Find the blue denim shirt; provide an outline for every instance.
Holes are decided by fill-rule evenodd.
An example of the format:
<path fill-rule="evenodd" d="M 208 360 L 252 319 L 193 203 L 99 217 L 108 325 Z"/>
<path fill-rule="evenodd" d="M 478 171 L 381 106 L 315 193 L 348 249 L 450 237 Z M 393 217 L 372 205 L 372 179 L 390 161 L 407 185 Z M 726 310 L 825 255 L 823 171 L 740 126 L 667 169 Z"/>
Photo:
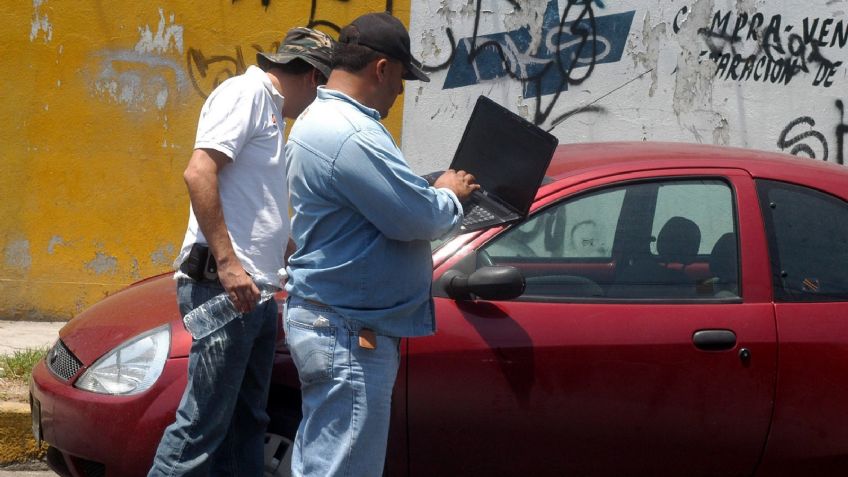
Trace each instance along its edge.
<path fill-rule="evenodd" d="M 430 241 L 457 230 L 462 222 L 462 206 L 452 191 L 432 187 L 423 179 L 412 172 L 390 134 L 381 123 L 378 112 L 337 91 L 319 87 L 316 99 L 300 116 L 291 130 L 286 149 L 290 198 L 293 209 L 292 234 L 298 248 L 288 262 L 286 290 L 289 294 L 331 306 L 356 326 L 371 328 L 381 334 L 400 337 L 429 335 L 435 331 L 434 311 L 431 294 L 432 268 Z"/>

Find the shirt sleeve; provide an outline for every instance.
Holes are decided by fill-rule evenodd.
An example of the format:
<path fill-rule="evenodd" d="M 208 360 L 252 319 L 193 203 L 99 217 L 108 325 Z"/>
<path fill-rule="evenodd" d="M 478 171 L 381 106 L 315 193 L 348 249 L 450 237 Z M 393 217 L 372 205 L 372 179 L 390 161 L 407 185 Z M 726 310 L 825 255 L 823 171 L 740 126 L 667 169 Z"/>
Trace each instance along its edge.
<path fill-rule="evenodd" d="M 345 142 L 334 165 L 333 180 L 337 193 L 356 209 L 383 234 L 394 240 L 404 241 L 437 239 L 458 229 L 462 219 L 462 207 L 454 193 L 447 189 L 430 187 L 426 180 L 414 174 L 402 157 L 401 152 L 384 132 L 375 130 L 364 130 L 353 135 Z"/>
<path fill-rule="evenodd" d="M 255 128 L 256 92 L 251 89 L 243 88 L 239 82 L 223 83 L 210 95 L 201 111 L 194 149 L 205 148 L 216 150 L 235 160 L 242 148 L 252 135 Z"/>

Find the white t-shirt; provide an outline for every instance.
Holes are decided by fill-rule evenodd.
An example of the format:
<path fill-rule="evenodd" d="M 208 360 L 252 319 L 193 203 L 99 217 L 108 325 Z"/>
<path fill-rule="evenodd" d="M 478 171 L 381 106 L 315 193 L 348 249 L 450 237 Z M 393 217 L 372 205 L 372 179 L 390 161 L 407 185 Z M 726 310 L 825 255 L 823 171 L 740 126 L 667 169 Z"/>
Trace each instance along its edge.
<path fill-rule="evenodd" d="M 219 192 L 226 224 L 235 252 L 245 269 L 257 283 L 280 286 L 278 272 L 284 266 L 284 252 L 289 236 L 288 196 L 284 152 L 284 138 L 285 122 L 281 113 L 284 98 L 273 86 L 266 73 L 252 65 L 244 74 L 230 78 L 217 87 L 207 99 L 200 114 L 195 147 L 219 151 L 233 160 L 218 173 Z M 174 265 L 178 268 L 194 243 L 208 243 L 198 226 L 194 211 L 190 208 L 189 222 L 180 254 Z"/>

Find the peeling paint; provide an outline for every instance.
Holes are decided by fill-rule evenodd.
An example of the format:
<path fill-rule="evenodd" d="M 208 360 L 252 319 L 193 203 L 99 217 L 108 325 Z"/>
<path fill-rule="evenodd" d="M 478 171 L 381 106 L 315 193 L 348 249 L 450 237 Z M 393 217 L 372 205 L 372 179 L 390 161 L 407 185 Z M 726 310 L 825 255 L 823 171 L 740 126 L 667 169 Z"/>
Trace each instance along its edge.
<path fill-rule="evenodd" d="M 164 266 L 168 267 L 171 266 L 176 256 L 175 247 L 171 244 L 167 244 L 160 247 L 151 254 L 151 260 L 155 265 Z"/>
<path fill-rule="evenodd" d="M 6 265 L 10 267 L 22 270 L 29 270 L 32 264 L 32 259 L 30 251 L 30 244 L 28 240 L 18 240 L 8 243 L 4 252 Z"/>
<path fill-rule="evenodd" d="M 661 41 L 665 40 L 667 27 L 665 23 L 659 23 L 651 27 L 652 23 L 651 18 L 650 11 L 645 13 L 643 24 L 643 33 L 641 39 L 642 50 L 632 52 L 633 59 L 635 64 L 641 65 L 644 71 L 651 70 L 651 85 L 647 95 L 653 97 L 656 91 L 658 84 L 658 62 L 660 57 Z"/>
<path fill-rule="evenodd" d="M 101 252 L 97 252 L 95 258 L 85 264 L 85 268 L 99 275 L 106 274 L 114 274 L 118 269 L 116 257 L 107 255 Z"/>
<path fill-rule="evenodd" d="M 712 102 L 712 81 L 716 67 L 712 62 L 700 62 L 699 57 L 702 46 L 702 39 L 699 34 L 700 25 L 710 24 L 713 10 L 713 0 L 698 0 L 690 6 L 687 21 L 682 27 L 678 35 L 681 51 L 678 57 L 673 97 L 672 108 L 683 128 L 692 132 L 697 142 L 702 142 L 697 124 L 704 124 L 696 111 L 708 111 Z"/>
<path fill-rule="evenodd" d="M 63 238 L 55 234 L 50 240 L 48 244 L 48 254 L 52 255 L 55 251 L 57 245 L 67 245 Z"/>
<path fill-rule="evenodd" d="M 718 117 L 718 124 L 714 127 L 713 132 L 713 144 L 724 145 L 730 145 L 730 133 L 728 120 L 724 118 Z"/>
<path fill-rule="evenodd" d="M 160 7 L 159 12 L 160 19 L 155 35 L 151 30 L 149 24 L 143 27 L 139 27 L 140 38 L 135 47 L 135 51 L 139 53 L 156 53 L 160 54 L 165 53 L 172 49 L 176 49 L 181 55 L 183 52 L 183 26 L 174 23 L 175 15 L 171 14 L 169 17 L 169 23 L 167 26 L 163 10 Z"/>
<path fill-rule="evenodd" d="M 53 28 L 49 21 L 47 14 L 42 12 L 41 9 L 46 0 L 33 0 L 33 15 L 30 34 L 30 42 L 34 41 L 43 34 L 43 39 L 44 43 L 48 43 L 52 40 Z"/>
<path fill-rule="evenodd" d="M 163 10 L 159 9 L 160 20 L 155 33 L 151 31 L 150 26 L 139 27 L 139 39 L 133 50 L 105 50 L 96 55 L 100 58 L 97 72 L 92 86 L 95 95 L 106 98 L 112 102 L 125 105 L 129 112 L 145 112 L 153 108 L 160 111 L 164 110 L 168 102 L 172 89 L 178 92 L 189 90 L 189 81 L 181 57 L 183 50 L 183 26 L 174 23 L 175 16 L 171 14 L 167 25 Z"/>
<path fill-rule="evenodd" d="M 153 55 L 141 54 L 132 50 L 114 50 L 100 52 L 100 69 L 93 83 L 94 93 L 113 102 L 125 105 L 130 112 L 146 112 L 151 105 L 158 110 L 164 110 L 172 88 L 178 91 L 188 90 L 189 84 L 185 71 L 180 61 Z"/>
<path fill-rule="evenodd" d="M 131 274 L 132 279 L 137 280 L 141 279 L 142 277 L 141 276 L 139 263 L 137 259 L 133 259 L 132 262 L 130 276 Z"/>

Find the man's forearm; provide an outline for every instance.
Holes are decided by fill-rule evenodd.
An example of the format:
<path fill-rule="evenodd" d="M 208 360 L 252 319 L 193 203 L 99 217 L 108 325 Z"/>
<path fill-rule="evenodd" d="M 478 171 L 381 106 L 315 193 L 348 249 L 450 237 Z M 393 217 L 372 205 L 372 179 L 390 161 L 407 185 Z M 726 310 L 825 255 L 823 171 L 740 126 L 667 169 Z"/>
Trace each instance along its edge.
<path fill-rule="evenodd" d="M 194 213 L 201 231 L 206 239 L 212 253 L 218 263 L 226 266 L 228 261 L 235 259 L 235 254 L 227 228 L 220 199 L 218 184 L 217 170 L 213 170 L 206 164 L 190 164 L 184 175 Z"/>

